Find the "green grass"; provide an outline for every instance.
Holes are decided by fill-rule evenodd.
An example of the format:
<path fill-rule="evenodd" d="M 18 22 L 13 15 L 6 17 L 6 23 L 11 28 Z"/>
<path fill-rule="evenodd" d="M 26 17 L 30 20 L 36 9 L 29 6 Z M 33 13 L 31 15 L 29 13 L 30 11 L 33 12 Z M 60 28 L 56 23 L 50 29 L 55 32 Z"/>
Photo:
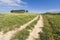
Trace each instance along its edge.
<path fill-rule="evenodd" d="M 28 22 L 37 16 L 36 14 L 0 14 L 0 31 L 6 32 L 12 30 L 16 28 L 18 28 L 22 25 Z"/>
<path fill-rule="evenodd" d="M 18 32 L 13 36 L 12 36 L 11 40 L 17 40 L 15 39 L 20 40 L 26 40 L 28 37 L 30 32 L 27 30 L 31 30 L 35 27 L 33 26 L 36 25 L 36 24 L 38 20 L 39 19 L 36 20 L 24 29 L 22 31 Z"/>
<path fill-rule="evenodd" d="M 43 15 L 43 18 L 44 18 L 44 27 L 43 27 L 43 32 L 42 35 L 40 34 L 42 37 L 41 40 L 56 40 L 58 38 L 58 40 L 60 40 L 60 15 L 57 14 L 54 15 L 54 14 L 53 15 L 52 14 Z M 42 35 L 43 35 L 43 36 Z"/>

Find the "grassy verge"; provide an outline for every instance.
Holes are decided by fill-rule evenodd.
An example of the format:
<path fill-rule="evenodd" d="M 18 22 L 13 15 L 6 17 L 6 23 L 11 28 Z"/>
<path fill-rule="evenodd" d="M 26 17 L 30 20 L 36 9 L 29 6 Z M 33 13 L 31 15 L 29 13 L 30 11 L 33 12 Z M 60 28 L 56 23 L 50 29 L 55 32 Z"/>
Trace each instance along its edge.
<path fill-rule="evenodd" d="M 28 22 L 37 16 L 36 14 L 0 14 L 0 31 L 6 32 L 12 30 L 16 28 L 18 28 L 22 25 Z"/>
<path fill-rule="evenodd" d="M 51 15 L 53 14 L 46 14 L 48 15 L 43 15 L 44 21 L 43 33 L 40 33 L 40 37 L 42 38 L 39 39 L 44 40 L 60 40 L 60 15 L 56 14 Z"/>

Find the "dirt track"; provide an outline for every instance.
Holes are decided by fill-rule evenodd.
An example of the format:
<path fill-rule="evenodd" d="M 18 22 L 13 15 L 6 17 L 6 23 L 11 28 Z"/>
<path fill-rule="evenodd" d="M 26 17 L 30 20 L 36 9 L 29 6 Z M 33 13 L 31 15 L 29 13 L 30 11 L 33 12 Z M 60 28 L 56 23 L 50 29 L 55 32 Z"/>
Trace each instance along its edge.
<path fill-rule="evenodd" d="M 39 34 L 37 33 L 42 32 L 42 28 L 40 27 L 43 27 L 43 19 L 41 15 L 40 16 L 39 20 L 35 26 L 35 27 L 30 33 L 29 38 L 28 36 L 27 40 L 35 40 L 35 38 L 39 38 Z"/>
<path fill-rule="evenodd" d="M 19 28 L 15 30 L 10 31 L 4 34 L 3 32 L 0 32 L 0 40 L 10 40 L 11 38 L 15 33 L 20 31 L 24 29 L 34 21 L 38 19 L 38 16 L 34 18 L 34 19 L 23 25 Z"/>

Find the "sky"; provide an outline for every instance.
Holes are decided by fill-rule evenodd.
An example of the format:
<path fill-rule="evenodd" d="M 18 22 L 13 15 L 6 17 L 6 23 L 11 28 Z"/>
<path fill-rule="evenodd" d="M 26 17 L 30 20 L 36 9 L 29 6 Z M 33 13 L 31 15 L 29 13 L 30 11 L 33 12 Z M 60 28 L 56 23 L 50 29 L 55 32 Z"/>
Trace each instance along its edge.
<path fill-rule="evenodd" d="M 12 10 L 19 10 L 21 9 L 30 10 L 28 11 L 38 13 L 43 12 L 55 12 L 53 11 L 58 12 L 60 11 L 60 0 L 0 0 L 0 12 L 10 12 Z"/>

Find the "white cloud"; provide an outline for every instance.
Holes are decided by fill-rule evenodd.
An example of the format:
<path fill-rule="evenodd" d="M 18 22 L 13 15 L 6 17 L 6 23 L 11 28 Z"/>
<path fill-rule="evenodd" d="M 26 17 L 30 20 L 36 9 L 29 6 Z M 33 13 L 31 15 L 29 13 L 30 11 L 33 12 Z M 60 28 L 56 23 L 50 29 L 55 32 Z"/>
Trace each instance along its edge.
<path fill-rule="evenodd" d="M 5 4 L 11 6 L 20 6 L 22 4 L 26 4 L 26 2 L 24 2 L 21 0 L 0 0 L 0 4 Z"/>

